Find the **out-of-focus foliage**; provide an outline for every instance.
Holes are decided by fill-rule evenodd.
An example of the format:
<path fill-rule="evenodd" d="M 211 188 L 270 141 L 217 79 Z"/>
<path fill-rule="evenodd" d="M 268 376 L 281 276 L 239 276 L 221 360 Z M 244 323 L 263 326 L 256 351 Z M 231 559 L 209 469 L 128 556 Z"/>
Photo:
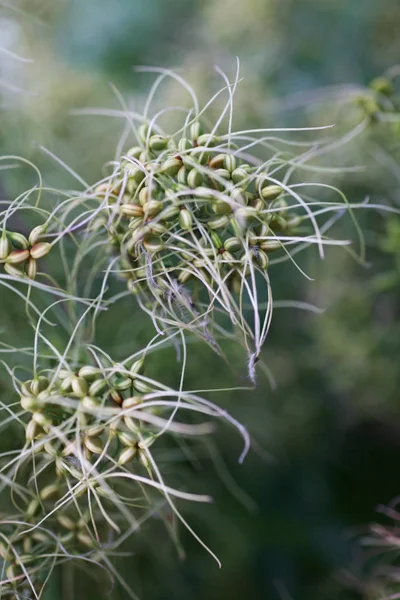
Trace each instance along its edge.
<path fill-rule="evenodd" d="M 363 558 L 354 558 L 353 534 L 375 518 L 375 505 L 387 502 L 400 491 L 395 474 L 399 456 L 400 257 L 399 216 L 362 209 L 358 214 L 367 244 L 365 265 L 343 251 L 333 250 L 319 263 L 312 252 L 305 253 L 300 264 L 315 281 L 308 281 L 291 267 L 275 271 L 276 300 L 293 299 L 311 302 L 327 309 L 320 315 L 293 309 L 277 309 L 264 355 L 278 386 L 274 391 L 262 376 L 256 393 L 236 393 L 226 402 L 255 438 L 255 452 L 241 468 L 236 465 L 237 449 L 232 437 L 218 436 L 217 475 L 208 449 L 199 450 L 199 460 L 176 466 L 204 485 L 215 498 L 215 505 L 189 515 L 224 564 L 219 572 L 198 547 L 183 535 L 188 560 L 180 565 L 154 522 L 146 525 L 138 535 L 132 557 L 118 560 L 118 568 L 141 598 L 251 599 L 379 599 L 379 592 L 368 587 L 368 569 L 363 570 Z M 397 0 L 271 0 L 139 1 L 20 0 L 0 5 L 0 70 L 0 154 L 21 154 L 39 163 L 48 184 L 74 187 L 74 179 L 38 147 L 43 145 L 90 182 L 99 177 L 103 163 L 113 157 L 124 122 L 103 117 L 72 116 L 69 111 L 81 107 L 120 107 L 118 95 L 106 82 L 114 82 L 129 105 L 140 101 L 147 78 L 131 70 L 132 65 L 148 64 L 181 67 L 206 100 L 215 88 L 214 63 L 233 71 L 235 55 L 239 55 L 243 80 L 236 101 L 236 128 L 336 123 L 336 132 L 350 131 L 366 116 L 357 98 L 365 97 L 368 83 L 396 63 L 400 56 L 400 7 Z M 351 201 L 400 206 L 400 123 L 370 122 L 367 129 L 335 154 L 332 167 L 362 165 L 359 171 L 343 169 L 331 175 L 329 183 L 342 189 Z M 142 344 L 148 337 L 151 326 L 138 319 L 128 299 L 107 314 L 99 341 L 111 352 Z M 188 386 L 201 389 L 203 378 L 219 387 L 232 375 L 200 347 L 189 365 Z M 96 585 L 83 574 L 62 573 L 54 580 L 47 600 L 99 597 Z M 31 343 L 14 298 L 2 291 L 0 325 L 4 334 L 16 337 L 20 346 Z M 32 177 L 26 168 L 7 172 L 0 180 L 1 198 L 22 190 Z M 221 461 L 258 506 L 258 512 L 249 511 L 236 499 L 229 484 L 225 487 Z M 158 101 L 173 103 L 181 100 L 176 86 L 166 84 Z M 335 224 L 341 235 L 356 238 L 347 221 Z M 3 401 L 12 395 L 5 378 L 1 380 Z M 169 373 L 173 362 L 159 364 L 160 373 Z M 115 588 L 110 597 L 123 599 L 123 592 Z M 240 384 L 245 376 L 245 368 L 236 375 Z M 10 446 L 4 435 L 0 444 Z"/>

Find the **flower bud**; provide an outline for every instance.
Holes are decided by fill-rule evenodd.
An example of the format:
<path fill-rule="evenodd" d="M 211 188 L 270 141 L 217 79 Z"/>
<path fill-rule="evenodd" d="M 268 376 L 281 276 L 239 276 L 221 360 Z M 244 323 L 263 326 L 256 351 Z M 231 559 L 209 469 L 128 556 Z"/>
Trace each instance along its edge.
<path fill-rule="evenodd" d="M 224 158 L 223 165 L 224 168 L 231 173 L 235 170 L 236 166 L 236 159 L 234 155 L 230 154 L 226 154 Z"/>
<path fill-rule="evenodd" d="M 38 242 L 31 248 L 30 253 L 31 257 L 37 260 L 45 256 L 50 252 L 51 248 L 51 244 L 47 242 Z"/>
<path fill-rule="evenodd" d="M 163 202 L 156 200 L 149 200 L 145 206 L 144 209 L 146 215 L 151 216 L 155 216 L 159 214 L 162 211 L 163 207 Z"/>
<path fill-rule="evenodd" d="M 182 163 L 179 159 L 175 158 L 171 158 L 164 162 L 161 166 L 160 172 L 163 174 L 168 175 L 172 177 L 176 176 L 182 165 Z"/>
<path fill-rule="evenodd" d="M 224 247 L 227 251 L 231 252 L 235 252 L 239 251 L 243 247 L 241 242 L 239 238 L 237 237 L 229 237 L 224 243 Z"/>
<path fill-rule="evenodd" d="M 161 251 L 164 247 L 164 245 L 162 241 L 159 237 L 155 236 L 149 236 L 148 238 L 143 241 L 143 245 L 149 252 L 154 253 Z"/>
<path fill-rule="evenodd" d="M 29 250 L 25 249 L 26 250 L 14 250 L 10 253 L 6 259 L 6 263 L 12 265 L 17 265 L 22 263 L 26 261 L 29 257 Z"/>
<path fill-rule="evenodd" d="M 101 454 L 104 448 L 104 444 L 101 438 L 97 436 L 90 436 L 86 437 L 85 436 L 84 443 L 85 447 L 91 452 L 95 454 Z"/>
<path fill-rule="evenodd" d="M 120 465 L 121 466 L 131 461 L 135 456 L 138 450 L 134 447 L 127 447 L 119 454 L 118 465 Z"/>
<path fill-rule="evenodd" d="M 248 174 L 245 169 L 242 168 L 244 167 L 238 167 L 232 171 L 231 176 L 232 179 L 235 184 L 238 184 L 243 182 L 248 179 Z"/>
<path fill-rule="evenodd" d="M 78 376 L 78 377 L 74 376 L 72 379 L 71 383 L 73 392 L 79 397 L 84 397 L 88 392 L 88 384 L 86 380 L 82 377 Z"/>
<path fill-rule="evenodd" d="M 167 147 L 168 141 L 167 139 L 160 135 L 154 135 L 150 137 L 149 142 L 149 146 L 151 150 L 156 151 L 161 151 L 165 149 Z"/>
<path fill-rule="evenodd" d="M 193 142 L 190 140 L 184 137 L 183 137 L 179 140 L 178 145 L 178 151 L 180 152 L 184 152 L 193 148 Z"/>
<path fill-rule="evenodd" d="M 194 188 L 198 187 L 199 186 L 203 183 L 203 176 L 200 172 L 195 169 L 191 169 L 188 174 L 187 179 L 187 183 L 189 187 Z"/>
<path fill-rule="evenodd" d="M 225 159 L 226 154 L 216 154 L 209 162 L 209 167 L 213 169 L 219 169 L 223 167 Z"/>
<path fill-rule="evenodd" d="M 220 229 L 226 227 L 229 223 L 229 217 L 225 215 L 220 216 L 212 217 L 211 217 L 208 222 L 208 227 L 213 230 Z"/>
<path fill-rule="evenodd" d="M 30 257 L 27 262 L 25 268 L 26 275 L 31 279 L 33 280 L 36 278 L 37 272 L 37 262 L 34 258 Z"/>
<path fill-rule="evenodd" d="M 210 133 L 206 133 L 201 135 L 197 138 L 197 142 L 198 146 L 202 146 L 213 147 L 217 145 L 219 141 L 219 139 L 217 136 L 209 134 Z"/>
<path fill-rule="evenodd" d="M 39 225 L 32 229 L 32 230 L 29 236 L 29 245 L 34 246 L 40 238 L 42 236 L 46 233 L 47 229 L 47 225 Z"/>
<path fill-rule="evenodd" d="M 79 377 L 82 378 L 86 379 L 88 381 L 94 381 L 96 378 L 101 372 L 101 370 L 97 367 L 92 366 L 88 365 L 90 366 L 84 366 L 80 368 L 79 373 Z"/>
<path fill-rule="evenodd" d="M 179 214 L 179 224 L 181 228 L 189 232 L 192 228 L 193 222 L 192 215 L 190 211 L 186 209 L 182 209 Z"/>
<path fill-rule="evenodd" d="M 192 123 L 190 127 L 190 136 L 192 140 L 197 140 L 199 137 L 203 132 L 202 126 L 201 126 L 200 122 L 196 121 L 197 122 Z"/>
<path fill-rule="evenodd" d="M 130 374 L 133 376 L 143 374 L 145 369 L 144 366 L 144 357 L 143 357 L 133 362 L 133 363 L 130 369 Z"/>
<path fill-rule="evenodd" d="M 37 395 L 41 392 L 48 388 L 49 384 L 49 380 L 47 377 L 43 376 L 38 376 L 40 377 L 35 377 L 32 381 L 30 386 L 32 394 Z"/>
<path fill-rule="evenodd" d="M 129 217 L 139 217 L 143 216 L 143 210 L 142 206 L 136 204 L 130 203 L 126 204 L 121 204 L 119 208 L 120 212 L 126 216 Z"/>

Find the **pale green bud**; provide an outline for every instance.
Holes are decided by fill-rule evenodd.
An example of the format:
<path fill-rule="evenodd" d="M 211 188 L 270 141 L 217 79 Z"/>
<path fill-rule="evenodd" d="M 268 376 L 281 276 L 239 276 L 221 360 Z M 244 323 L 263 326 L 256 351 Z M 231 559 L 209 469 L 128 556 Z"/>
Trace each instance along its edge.
<path fill-rule="evenodd" d="M 185 209 L 181 209 L 180 213 L 179 214 L 179 223 L 182 229 L 189 231 L 192 229 L 193 222 L 192 215 L 189 210 Z"/>
<path fill-rule="evenodd" d="M 29 248 L 29 242 L 26 237 L 22 234 L 15 232 L 10 232 L 8 235 L 14 247 L 24 250 Z"/>
<path fill-rule="evenodd" d="M 195 169 L 191 169 L 193 170 L 190 170 L 187 176 L 187 183 L 189 187 L 194 188 L 198 187 L 199 186 L 203 183 L 203 177 L 201 173 Z"/>
<path fill-rule="evenodd" d="M 47 225 L 39 225 L 32 229 L 32 230 L 29 236 L 29 240 L 28 240 L 31 246 L 34 246 L 42 236 L 46 233 L 47 229 Z"/>
<path fill-rule="evenodd" d="M 51 244 L 47 242 L 38 242 L 30 249 L 30 253 L 31 257 L 37 260 L 45 256 L 50 252 L 51 248 Z"/>
<path fill-rule="evenodd" d="M 6 259 L 12 250 L 12 245 L 8 237 L 6 232 L 3 231 L 3 233 L 0 239 L 0 260 L 2 260 Z"/>
<path fill-rule="evenodd" d="M 157 151 L 161 151 L 165 149 L 167 147 L 168 141 L 167 139 L 160 135 L 154 135 L 150 137 L 149 142 L 149 146 L 151 150 Z"/>
<path fill-rule="evenodd" d="M 37 262 L 34 258 L 30 257 L 27 262 L 25 267 L 25 271 L 28 277 L 33 280 L 36 278 L 37 272 Z"/>
<path fill-rule="evenodd" d="M 281 187 L 277 185 L 269 185 L 261 189 L 261 196 L 264 200 L 269 201 L 271 201 L 277 198 L 283 191 Z"/>
<path fill-rule="evenodd" d="M 178 159 L 176 158 L 172 158 L 167 160 L 161 165 L 160 172 L 164 174 L 168 175 L 172 177 L 176 176 L 178 172 L 182 166 L 182 162 Z"/>
<path fill-rule="evenodd" d="M 10 253 L 6 259 L 6 263 L 10 265 L 16 265 L 24 263 L 29 257 L 29 250 L 25 249 L 26 250 L 14 250 Z"/>

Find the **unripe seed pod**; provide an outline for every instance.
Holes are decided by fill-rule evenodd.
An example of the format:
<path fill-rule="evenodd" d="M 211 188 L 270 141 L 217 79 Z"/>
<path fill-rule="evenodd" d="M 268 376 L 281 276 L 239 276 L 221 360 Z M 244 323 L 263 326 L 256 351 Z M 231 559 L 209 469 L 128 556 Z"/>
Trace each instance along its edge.
<path fill-rule="evenodd" d="M 90 385 L 88 393 L 89 393 L 89 396 L 97 396 L 101 394 L 105 389 L 107 385 L 107 381 L 104 379 L 99 379 L 95 381 Z"/>
<path fill-rule="evenodd" d="M 31 384 L 32 380 L 28 380 L 26 381 L 21 384 L 20 392 L 21 390 L 21 395 L 26 396 L 31 396 Z"/>
<path fill-rule="evenodd" d="M 29 412 L 33 412 L 42 408 L 42 404 L 38 399 L 31 396 L 23 396 L 20 400 L 21 407 L 25 410 Z"/>
<path fill-rule="evenodd" d="M 140 205 L 143 206 L 151 199 L 151 196 L 149 187 L 145 186 L 140 190 L 138 197 Z"/>
<path fill-rule="evenodd" d="M 219 255 L 222 263 L 226 263 L 230 265 L 230 266 L 234 266 L 238 262 L 235 258 L 229 251 L 225 250 L 222 254 Z"/>
<path fill-rule="evenodd" d="M 45 487 L 44 487 L 40 493 L 40 498 L 43 500 L 48 500 L 52 498 L 54 498 L 58 496 L 60 492 L 60 488 L 58 484 L 51 484 Z"/>
<path fill-rule="evenodd" d="M 26 275 L 31 279 L 33 280 L 36 278 L 37 272 L 37 262 L 34 258 L 30 257 L 27 262 L 25 268 Z"/>
<path fill-rule="evenodd" d="M 139 161 L 144 165 L 152 161 L 152 156 L 150 152 L 150 151 L 143 150 L 139 157 Z M 138 178 L 139 177 L 136 177 L 136 180 L 139 184 Z"/>
<path fill-rule="evenodd" d="M 252 207 L 246 206 L 247 207 L 242 207 L 238 208 L 235 212 L 235 216 L 236 220 L 240 222 L 240 221 L 253 218 L 257 215 L 257 210 Z"/>
<path fill-rule="evenodd" d="M 97 367 L 91 366 L 84 366 L 80 368 L 79 373 L 79 377 L 83 378 L 90 382 L 94 381 L 99 374 L 101 373 L 101 369 Z"/>
<path fill-rule="evenodd" d="M 14 250 L 10 253 L 6 259 L 6 263 L 12 265 L 17 265 L 22 263 L 26 261 L 29 257 L 29 251 L 30 250 L 27 249 L 23 250 Z"/>
<path fill-rule="evenodd" d="M 226 227 L 229 223 L 230 221 L 228 216 L 224 215 L 220 216 L 218 216 L 210 218 L 208 222 L 208 227 L 213 230 L 220 229 Z"/>
<path fill-rule="evenodd" d="M 199 186 L 203 183 L 203 177 L 201 173 L 197 170 L 195 169 L 191 169 L 188 174 L 187 177 L 187 183 L 189 187 L 194 188 L 198 187 Z"/>
<path fill-rule="evenodd" d="M 139 428 L 137 423 L 132 417 L 126 416 L 124 418 L 124 422 L 129 431 L 137 435 L 139 432 Z"/>
<path fill-rule="evenodd" d="M 129 203 L 127 204 L 121 204 L 119 208 L 120 212 L 126 216 L 131 217 L 139 217 L 143 216 L 143 207 L 137 204 Z"/>
<path fill-rule="evenodd" d="M 152 392 L 153 390 L 148 384 L 143 381 L 141 381 L 137 379 L 136 378 L 133 382 L 133 385 L 135 389 L 141 393 L 145 394 L 146 393 Z"/>
<path fill-rule="evenodd" d="M 45 430 L 51 426 L 52 426 L 52 422 L 51 418 L 40 412 L 34 412 L 32 416 L 32 417 L 39 425 L 45 429 Z"/>
<path fill-rule="evenodd" d="M 266 253 L 262 250 L 258 250 L 255 256 L 256 261 L 263 270 L 267 269 L 269 265 L 269 258 Z"/>
<path fill-rule="evenodd" d="M 114 384 L 115 389 L 120 391 L 124 391 L 130 388 L 132 383 L 132 381 L 129 377 L 125 377 L 120 379 L 119 379 L 115 385 Z"/>
<path fill-rule="evenodd" d="M 223 167 L 226 154 L 216 154 L 209 162 L 209 167 L 213 169 L 219 169 Z"/>
<path fill-rule="evenodd" d="M 38 242 L 31 248 L 30 253 L 31 257 L 37 260 L 45 256 L 50 252 L 51 248 L 51 244 L 47 242 Z"/>
<path fill-rule="evenodd" d="M 260 212 L 265 209 L 265 201 L 260 198 L 256 198 L 256 199 L 251 201 L 251 206 L 256 209 L 259 213 Z"/>
<path fill-rule="evenodd" d="M 277 185 L 269 185 L 261 189 L 261 196 L 264 200 L 269 201 L 271 201 L 279 197 L 283 191 L 281 187 Z"/>
<path fill-rule="evenodd" d="M 15 232 L 10 232 L 8 235 L 14 247 L 24 250 L 29 248 L 29 243 L 26 237 L 22 234 Z"/>
<path fill-rule="evenodd" d="M 131 231 L 135 231 L 137 229 L 143 224 L 143 220 L 142 216 L 138 217 L 134 217 L 130 219 L 128 227 Z"/>
<path fill-rule="evenodd" d="M 31 554 L 32 548 L 32 541 L 30 537 L 25 536 L 23 540 L 23 551 L 27 554 Z M 22 559 L 22 557 L 19 558 Z"/>
<path fill-rule="evenodd" d="M 159 214 L 162 211 L 163 207 L 163 202 L 155 200 L 149 200 L 145 206 L 144 209 L 145 213 L 149 216 L 155 216 Z"/>
<path fill-rule="evenodd" d="M 104 432 L 104 425 L 94 425 L 90 427 L 88 427 L 85 431 L 85 435 L 88 437 L 93 437 L 98 436 L 102 433 Z"/>
<path fill-rule="evenodd" d="M 37 243 L 40 238 L 41 237 L 45 234 L 47 230 L 47 226 L 45 225 L 39 225 L 32 229 L 28 240 L 30 245 L 33 246 Z"/>
<path fill-rule="evenodd" d="M 271 252 L 280 248 L 282 248 L 282 242 L 278 240 L 265 240 L 261 242 L 260 243 L 260 248 L 265 252 Z"/>
<path fill-rule="evenodd" d="M 231 213 L 233 209 L 230 203 L 218 199 L 213 202 L 212 207 L 213 212 L 220 215 L 227 214 Z"/>
<path fill-rule="evenodd" d="M 293 216 L 287 220 L 287 227 L 290 229 L 294 229 L 299 226 L 301 222 L 301 218 L 297 215 L 295 215 Z"/>
<path fill-rule="evenodd" d="M 168 175 L 172 177 L 176 176 L 178 172 L 182 166 L 182 161 L 176 158 L 172 158 L 167 160 L 161 165 L 161 167 L 160 172 L 163 174 Z"/>
<path fill-rule="evenodd" d="M 182 137 L 178 142 L 178 148 L 179 152 L 184 152 L 193 148 L 193 142 L 190 140 L 186 138 Z"/>
<path fill-rule="evenodd" d="M 275 215 L 271 221 L 270 226 L 274 231 L 278 230 L 279 231 L 285 231 L 287 228 L 287 220 L 279 215 L 280 214 L 275 214 Z"/>
<path fill-rule="evenodd" d="M 138 159 L 140 155 L 143 150 L 143 148 L 139 146 L 134 146 L 127 151 L 125 155 L 126 157 L 131 158 Z"/>
<path fill-rule="evenodd" d="M 150 252 L 155 253 L 160 251 L 164 248 L 164 244 L 160 238 L 156 236 L 150 236 L 142 242 L 144 243 L 143 244 L 146 249 Z"/>
<path fill-rule="evenodd" d="M 89 396 L 85 396 L 81 401 L 81 406 L 85 409 L 89 411 L 91 411 L 97 409 L 99 405 L 99 403 L 96 399 Z"/>
<path fill-rule="evenodd" d="M 187 183 L 187 177 L 188 171 L 186 167 L 184 166 L 182 166 L 179 170 L 177 175 L 177 179 L 179 183 L 183 184 L 183 185 Z"/>
<path fill-rule="evenodd" d="M 73 531 L 76 527 L 76 525 L 74 521 L 69 517 L 65 515 L 57 515 L 57 520 L 60 525 L 66 529 L 70 531 Z"/>
<path fill-rule="evenodd" d="M 136 184 L 140 184 L 146 176 L 146 172 L 136 164 L 130 164 L 132 163 L 125 165 L 125 171 L 127 171 L 129 175 L 129 179 L 136 183 Z M 128 190 L 129 192 L 129 187 Z"/>
<path fill-rule="evenodd" d="M 237 237 L 231 237 L 224 241 L 224 247 L 227 251 L 232 252 L 236 252 L 243 248 L 243 246 L 239 238 Z"/>
<path fill-rule="evenodd" d="M 155 151 L 159 151 L 163 150 L 167 147 L 168 143 L 168 141 L 165 137 L 156 134 L 156 135 L 151 136 L 149 140 L 149 146 L 151 150 Z"/>
<path fill-rule="evenodd" d="M 123 398 L 119 391 L 115 389 L 114 389 L 110 391 L 110 393 L 109 398 L 114 402 L 120 406 L 122 405 L 123 399 Z"/>
<path fill-rule="evenodd" d="M 233 202 L 242 206 L 246 206 L 248 201 L 245 192 L 239 188 L 235 188 L 237 189 L 232 190 L 230 194 L 230 198 L 231 197 Z"/>
<path fill-rule="evenodd" d="M 189 231 L 192 229 L 193 223 L 192 215 L 189 210 L 185 209 L 182 209 L 179 214 L 179 224 L 181 228 L 187 231 Z"/>
<path fill-rule="evenodd" d="M 44 432 L 43 431 L 39 425 L 32 419 L 31 419 L 26 426 L 25 431 L 25 433 L 26 441 L 29 442 L 33 441 L 39 434 Z"/>
<path fill-rule="evenodd" d="M 135 456 L 138 450 L 134 447 L 126 447 L 120 454 L 118 461 L 118 465 L 122 466 L 123 465 L 131 461 Z"/>
<path fill-rule="evenodd" d="M 217 136 L 206 133 L 207 134 L 203 134 L 198 137 L 197 142 L 198 146 L 204 146 L 213 147 L 217 145 L 219 141 L 219 139 Z"/>
<path fill-rule="evenodd" d="M 193 273 L 192 273 L 188 270 L 181 270 L 179 273 L 178 278 L 178 282 L 182 284 L 186 283 L 189 279 L 193 277 Z"/>
<path fill-rule="evenodd" d="M 127 409 L 135 407 L 143 402 L 142 396 L 133 396 L 128 398 L 127 398 L 123 401 L 122 406 L 123 409 Z"/>
<path fill-rule="evenodd" d="M 58 456 L 59 453 L 52 443 L 49 441 L 45 443 L 43 447 L 46 453 L 50 455 L 50 456 L 54 458 Z"/>
<path fill-rule="evenodd" d="M 232 171 L 231 176 L 232 179 L 235 184 L 241 183 L 247 180 L 248 178 L 248 174 L 246 170 L 242 167 L 238 167 Z"/>
<path fill-rule="evenodd" d="M 131 433 L 127 432 L 118 432 L 118 436 L 122 444 L 126 446 L 136 446 L 137 442 L 137 437 Z"/>
<path fill-rule="evenodd" d="M 144 357 L 143 357 L 133 362 L 133 363 L 130 369 L 130 374 L 133 376 L 140 374 L 139 375 L 143 374 L 145 369 L 144 366 Z"/>
<path fill-rule="evenodd" d="M 235 170 L 236 166 L 236 159 L 234 155 L 230 154 L 226 154 L 224 160 L 223 165 L 225 169 L 231 173 Z"/>
<path fill-rule="evenodd" d="M 197 122 L 192 123 L 190 127 L 190 136 L 192 140 L 197 140 L 202 133 L 203 133 L 203 129 L 200 123 L 201 122 L 195 121 Z"/>
<path fill-rule="evenodd" d="M 171 204 L 165 208 L 164 209 L 160 214 L 160 218 L 167 221 L 174 219 L 179 215 L 180 211 L 179 207 L 180 206 Z"/>
<path fill-rule="evenodd" d="M 18 572 L 15 565 L 10 565 L 5 569 L 6 577 L 7 579 L 13 582 L 16 581 L 17 575 L 18 577 Z"/>
<path fill-rule="evenodd" d="M 35 377 L 32 381 L 30 386 L 32 394 L 37 395 L 41 392 L 47 389 L 49 385 L 49 380 L 47 377 L 43 376 L 38 376 L 40 377 Z"/>
<path fill-rule="evenodd" d="M 101 438 L 96 436 L 92 436 L 94 437 L 85 437 L 84 442 L 85 447 L 91 452 L 95 454 L 101 454 L 104 448 L 104 444 Z"/>
<path fill-rule="evenodd" d="M 221 249 L 223 246 L 224 245 L 221 238 L 220 237 L 215 231 L 211 231 L 210 233 L 210 237 L 214 246 L 218 249 Z"/>
<path fill-rule="evenodd" d="M 14 277 L 24 277 L 24 272 L 19 268 L 10 264 L 5 263 L 4 265 L 4 269 L 7 274 Z"/>
<path fill-rule="evenodd" d="M 139 185 L 134 178 L 130 177 L 127 182 L 126 187 L 126 193 L 122 196 L 123 203 L 129 203 L 134 195 L 135 195 L 136 191 L 137 190 Z M 111 204 L 115 204 L 114 199 L 109 198 L 108 203 Z"/>
<path fill-rule="evenodd" d="M 220 178 L 228 180 L 230 179 L 230 174 L 228 170 L 223 168 L 219 168 L 215 170 L 215 174 Z"/>
<path fill-rule="evenodd" d="M 0 239 L 0 260 L 2 260 L 6 259 L 12 250 L 12 245 L 5 231 L 3 231 L 3 233 Z"/>
<path fill-rule="evenodd" d="M 159 221 L 152 221 L 149 226 L 151 233 L 155 234 L 156 235 L 161 235 L 167 231 L 167 227 L 166 226 L 163 222 Z"/>
<path fill-rule="evenodd" d="M 72 381 L 74 377 L 74 375 L 70 373 L 62 380 L 60 387 L 60 391 L 63 392 L 70 392 L 72 388 Z"/>
<path fill-rule="evenodd" d="M 149 131 L 149 127 L 147 123 L 143 123 L 139 126 L 138 131 L 138 136 L 139 140 L 143 143 L 146 143 Z"/>
<path fill-rule="evenodd" d="M 83 398 L 88 392 L 88 384 L 86 380 L 82 377 L 78 376 L 77 378 L 76 376 L 72 378 L 72 382 L 71 383 L 73 392 L 79 397 Z"/>

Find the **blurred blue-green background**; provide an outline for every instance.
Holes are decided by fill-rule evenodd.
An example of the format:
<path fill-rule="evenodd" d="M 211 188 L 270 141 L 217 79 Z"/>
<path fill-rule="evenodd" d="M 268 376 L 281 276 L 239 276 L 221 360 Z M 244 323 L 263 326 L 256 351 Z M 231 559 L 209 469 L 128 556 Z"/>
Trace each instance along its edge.
<path fill-rule="evenodd" d="M 314 279 L 308 282 L 287 262 L 271 271 L 275 297 L 313 303 L 326 309 L 322 315 L 291 309 L 277 309 L 263 356 L 277 382 L 275 391 L 260 372 L 257 391 L 224 395 L 223 404 L 246 425 L 255 440 L 255 448 L 243 465 L 238 466 L 239 443 L 233 434 L 219 429 L 214 441 L 219 456 L 213 460 L 208 448 L 199 449 L 199 460 L 173 466 L 215 497 L 214 505 L 188 510 L 186 515 L 224 564 L 221 571 L 188 534 L 181 532 L 187 560 L 180 562 L 160 523 L 149 521 L 131 542 L 132 557 L 118 560 L 118 568 L 142 600 L 243 600 L 379 599 L 357 547 L 357 537 L 376 516 L 376 506 L 399 494 L 400 417 L 400 222 L 398 217 L 370 211 L 360 216 L 367 244 L 367 265 L 360 265 L 347 253 L 333 248 L 321 262 L 313 252 L 304 253 L 301 264 Z M 396 0 L 58 0 L 15 0 L 0 4 L 0 78 L 0 154 L 23 155 L 39 165 L 49 185 L 73 187 L 75 181 L 39 148 L 43 145 L 91 183 L 101 176 L 101 165 L 113 157 L 124 124 L 116 118 L 72 116 L 73 109 L 93 107 L 120 108 L 111 81 L 132 107 L 142 104 L 153 78 L 132 70 L 137 64 L 180 68 L 204 101 L 218 88 L 215 63 L 233 77 L 238 55 L 243 79 L 235 103 L 235 128 L 246 128 L 335 123 L 339 132 L 356 126 L 362 115 L 344 103 L 342 89 L 361 89 L 400 59 L 400 2 Z M 343 166 L 365 165 L 364 171 L 329 174 L 328 183 L 342 188 L 351 202 L 374 201 L 400 206 L 400 132 L 384 124 L 377 124 L 351 143 L 339 157 Z M 125 299 L 102 319 L 98 342 L 118 356 L 149 341 L 152 324 L 144 325 L 130 299 Z M 204 348 L 192 347 L 186 386 L 193 389 L 228 383 L 232 376 Z M 102 598 L 104 586 L 80 571 L 63 582 L 54 577 L 46 599 Z M 0 325 L 4 336 L 13 335 L 21 346 L 32 342 L 14 297 L 3 292 Z M 21 169 L 0 177 L 1 196 L 17 193 L 32 181 L 29 169 Z M 239 501 L 224 480 L 225 468 L 258 508 L 250 510 Z M 161 88 L 157 104 L 179 102 L 183 92 L 172 82 Z M 238 383 L 246 378 L 246 369 L 239 356 L 232 356 Z M 343 219 L 335 226 L 338 236 L 355 236 L 349 222 Z M 162 377 L 174 364 L 161 359 L 156 372 Z M 125 592 L 116 586 L 106 597 L 122 600 Z M 11 394 L 6 378 L 1 384 L 4 395 Z M 20 61 L 10 52 L 33 61 Z"/>

